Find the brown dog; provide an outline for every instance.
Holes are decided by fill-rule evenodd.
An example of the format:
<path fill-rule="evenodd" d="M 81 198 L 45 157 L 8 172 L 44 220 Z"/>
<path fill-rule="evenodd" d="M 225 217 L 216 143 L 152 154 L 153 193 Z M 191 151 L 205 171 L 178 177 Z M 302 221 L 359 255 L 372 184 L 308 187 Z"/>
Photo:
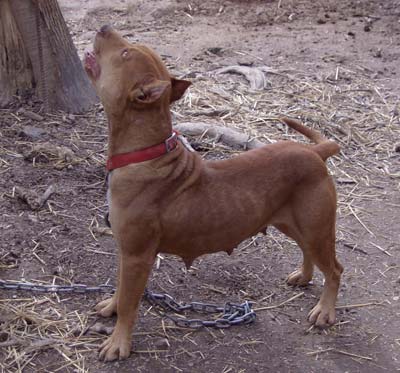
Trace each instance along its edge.
<path fill-rule="evenodd" d="M 172 78 L 158 56 L 146 46 L 127 42 L 109 26 L 103 26 L 94 39 L 94 52 L 86 55 L 85 67 L 103 104 L 109 121 L 108 168 L 113 171 L 110 183 L 110 223 L 119 248 L 119 278 L 117 291 L 112 298 L 99 303 L 96 308 L 101 316 L 119 315 L 113 334 L 101 345 L 100 358 L 109 361 L 128 357 L 131 349 L 131 335 L 137 314 L 139 304 L 157 253 L 162 252 L 180 255 L 188 266 L 198 256 L 219 251 L 231 252 L 241 241 L 266 229 L 271 224 L 296 241 L 302 250 L 304 258 L 302 266 L 288 277 L 288 284 L 305 285 L 311 280 L 314 264 L 324 273 L 325 282 L 321 298 L 309 315 L 309 320 L 317 326 L 326 326 L 333 323 L 335 318 L 335 305 L 342 269 L 335 256 L 335 231 L 336 197 L 335 187 L 323 161 L 340 151 L 337 144 L 324 139 L 321 135 L 293 120 L 283 119 L 285 123 L 314 141 L 317 145 L 305 145 L 285 140 L 223 161 L 204 161 L 195 153 L 190 152 L 173 137 L 169 104 L 180 98 L 191 83 Z"/>

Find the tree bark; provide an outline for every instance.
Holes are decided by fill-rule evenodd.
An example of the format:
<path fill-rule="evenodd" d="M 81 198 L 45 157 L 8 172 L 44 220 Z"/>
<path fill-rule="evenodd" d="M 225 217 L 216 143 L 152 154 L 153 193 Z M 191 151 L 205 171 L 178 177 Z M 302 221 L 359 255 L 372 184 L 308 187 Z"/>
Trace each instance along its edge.
<path fill-rule="evenodd" d="M 34 82 L 32 68 L 29 57 L 25 49 L 23 40 L 14 19 L 8 0 L 0 0 L 0 107 L 5 106 L 11 102 L 14 95 L 22 95 L 32 90 Z"/>
<path fill-rule="evenodd" d="M 80 61 L 58 4 L 56 0 L 0 0 L 0 4 L 8 3 L 14 20 L 23 42 L 19 49 L 24 50 L 29 58 L 36 96 L 42 100 L 47 110 L 55 109 L 70 112 L 81 112 L 88 109 L 96 100 L 96 95 L 88 79 Z M 17 32 L 13 29 L 7 28 L 5 34 L 11 34 L 13 39 Z M 12 92 L 13 85 L 8 90 L 8 96 L 19 92 Z M 3 25 L 4 16 L 1 12 L 0 19 Z M 0 50 L 6 49 L 0 43 Z"/>

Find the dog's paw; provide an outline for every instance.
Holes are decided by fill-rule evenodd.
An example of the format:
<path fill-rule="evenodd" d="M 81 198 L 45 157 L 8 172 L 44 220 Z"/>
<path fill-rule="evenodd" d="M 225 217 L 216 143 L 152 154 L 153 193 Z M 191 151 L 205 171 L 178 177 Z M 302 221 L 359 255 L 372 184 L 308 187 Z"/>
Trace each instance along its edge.
<path fill-rule="evenodd" d="M 298 269 L 290 274 L 287 278 L 286 281 L 289 285 L 296 286 L 305 286 L 311 281 L 312 277 L 313 276 L 306 276 L 303 271 L 302 269 Z"/>
<path fill-rule="evenodd" d="M 329 306 L 325 306 L 321 304 L 320 305 L 320 301 L 310 312 L 308 315 L 308 320 L 313 324 L 318 327 L 328 327 L 334 324 L 335 322 L 335 307 Z"/>
<path fill-rule="evenodd" d="M 130 339 L 124 336 L 119 335 L 119 334 L 114 332 L 100 347 L 99 359 L 106 362 L 110 361 L 119 360 L 125 359 L 129 357 L 131 349 L 131 343 Z"/>
<path fill-rule="evenodd" d="M 104 317 L 110 317 L 117 312 L 117 303 L 115 297 L 111 297 L 98 303 L 95 307 L 96 313 Z"/>

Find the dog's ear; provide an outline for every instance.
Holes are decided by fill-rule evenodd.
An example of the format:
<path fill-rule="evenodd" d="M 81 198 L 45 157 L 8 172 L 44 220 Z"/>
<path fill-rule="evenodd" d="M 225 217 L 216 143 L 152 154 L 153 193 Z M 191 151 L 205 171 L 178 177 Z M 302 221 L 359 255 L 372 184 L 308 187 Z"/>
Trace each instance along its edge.
<path fill-rule="evenodd" d="M 163 95 L 167 89 L 172 84 L 168 81 L 154 80 L 152 81 L 132 90 L 129 94 L 129 98 L 132 102 L 145 103 L 153 103 L 159 99 Z"/>
<path fill-rule="evenodd" d="M 192 84 L 190 81 L 177 79 L 173 77 L 171 77 L 171 94 L 170 101 L 171 103 L 181 98 L 185 92 L 188 87 Z"/>

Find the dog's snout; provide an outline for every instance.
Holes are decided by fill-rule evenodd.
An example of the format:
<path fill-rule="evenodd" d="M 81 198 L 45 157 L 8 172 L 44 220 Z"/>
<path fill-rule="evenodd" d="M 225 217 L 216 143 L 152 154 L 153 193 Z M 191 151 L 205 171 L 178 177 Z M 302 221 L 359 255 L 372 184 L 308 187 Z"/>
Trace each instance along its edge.
<path fill-rule="evenodd" d="M 106 24 L 107 25 L 104 25 L 100 28 L 99 33 L 103 36 L 105 36 L 112 28 L 111 26 Z"/>

